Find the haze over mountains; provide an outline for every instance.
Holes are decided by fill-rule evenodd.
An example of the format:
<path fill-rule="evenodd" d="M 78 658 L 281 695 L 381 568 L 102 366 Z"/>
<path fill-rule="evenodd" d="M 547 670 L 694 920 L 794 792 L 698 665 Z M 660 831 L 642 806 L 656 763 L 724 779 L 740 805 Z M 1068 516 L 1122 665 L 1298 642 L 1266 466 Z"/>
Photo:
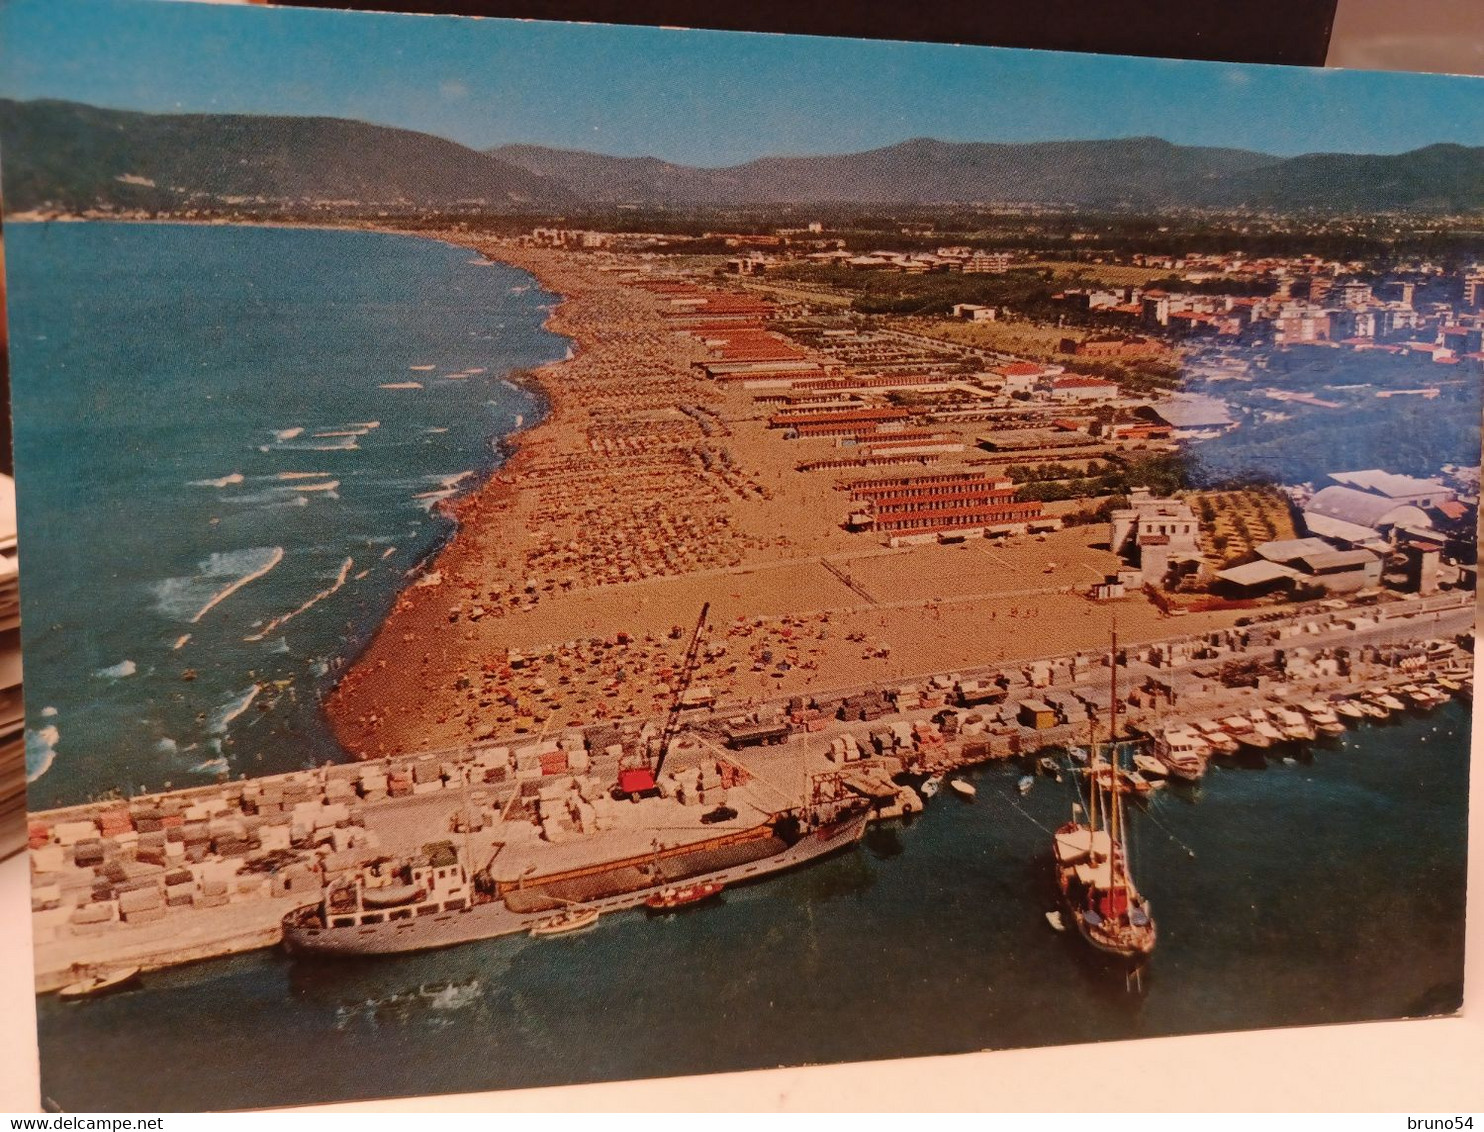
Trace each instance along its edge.
<path fill-rule="evenodd" d="M 106 208 L 163 210 L 244 203 L 359 208 L 447 208 L 550 212 L 623 204 L 651 207 L 761 206 L 780 203 L 890 205 L 1032 203 L 1091 208 L 1257 208 L 1272 210 L 1467 212 L 1484 209 L 1484 149 L 1442 143 L 1400 155 L 1315 154 L 1286 158 L 1243 150 L 1177 145 L 1155 138 L 1010 144 L 945 142 L 921 138 L 861 153 L 811 157 L 768 157 L 721 169 L 511 144 L 482 152 L 424 133 L 341 119 L 214 114 L 154 115 L 61 102 L 0 100 L 0 148 L 7 205 L 11 210 Z"/>

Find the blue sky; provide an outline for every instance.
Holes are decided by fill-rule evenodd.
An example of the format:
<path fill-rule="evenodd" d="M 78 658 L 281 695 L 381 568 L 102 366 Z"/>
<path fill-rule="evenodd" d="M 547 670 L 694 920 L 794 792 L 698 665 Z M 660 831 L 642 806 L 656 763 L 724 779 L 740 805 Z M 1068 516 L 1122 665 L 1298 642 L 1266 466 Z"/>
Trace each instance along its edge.
<path fill-rule="evenodd" d="M 1317 151 L 1395 153 L 1442 140 L 1484 146 L 1484 80 L 1416 75 L 1321 71 L 819 38 L 263 8 L 148 0 L 0 0 L 0 94 L 16 98 L 59 98 L 145 111 L 222 111 L 347 117 L 431 132 L 478 148 L 519 141 L 717 166 L 764 155 L 852 152 L 925 135 L 955 141 L 1015 141 L 1157 135 L 1178 143 L 1234 146 L 1284 154 Z"/>

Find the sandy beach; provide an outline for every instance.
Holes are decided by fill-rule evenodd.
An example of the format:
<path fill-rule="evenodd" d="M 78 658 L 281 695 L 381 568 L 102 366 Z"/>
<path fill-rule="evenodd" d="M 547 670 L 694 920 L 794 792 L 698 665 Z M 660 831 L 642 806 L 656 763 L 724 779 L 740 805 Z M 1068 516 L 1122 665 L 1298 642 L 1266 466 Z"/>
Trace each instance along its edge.
<path fill-rule="evenodd" d="M 659 297 L 624 283 L 612 260 L 471 238 L 465 233 L 429 233 L 529 271 L 563 299 L 547 326 L 573 340 L 573 358 L 518 377 L 538 384 L 550 405 L 545 420 L 511 438 L 517 451 L 492 477 L 448 505 L 460 528 L 439 557 L 406 589 L 383 628 L 327 700 L 326 709 L 344 747 L 362 759 L 664 710 L 687 638 L 704 601 L 712 605 L 707 649 L 696 679 L 723 700 L 758 700 L 903 679 L 920 674 L 1104 647 L 1111 612 L 1081 596 L 1089 584 L 1117 568 L 1102 524 L 1003 540 L 887 549 L 878 535 L 847 533 L 841 476 L 797 471 L 801 455 L 828 456 L 834 449 L 781 438 L 750 390 L 709 380 L 690 363 L 705 356 L 701 343 L 665 324 Z M 1169 635 L 1174 626 L 1146 601 L 1119 602 L 1120 633 L 1129 642 Z M 1230 624 L 1238 614 L 1230 611 L 1181 617 L 1182 633 Z"/>

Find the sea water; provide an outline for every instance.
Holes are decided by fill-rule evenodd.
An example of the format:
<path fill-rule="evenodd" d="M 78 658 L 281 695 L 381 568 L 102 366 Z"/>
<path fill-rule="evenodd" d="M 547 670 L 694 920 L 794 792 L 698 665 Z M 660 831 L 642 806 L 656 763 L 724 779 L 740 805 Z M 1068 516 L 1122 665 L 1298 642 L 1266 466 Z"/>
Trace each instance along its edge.
<path fill-rule="evenodd" d="M 1074 787 L 1043 778 L 1022 798 L 1019 766 L 995 765 L 966 773 L 979 792 L 971 803 L 944 789 L 915 821 L 874 826 L 860 846 L 792 872 L 726 891 L 717 901 L 663 917 L 636 910 L 606 916 L 582 934 L 553 938 L 505 937 L 422 954 L 355 959 L 293 958 L 272 950 L 144 975 L 142 989 L 91 1002 L 38 999 L 43 1092 L 64 1110 L 193 1110 L 542 1085 L 1429 1014 L 1456 1010 L 1462 994 L 1469 712 L 1457 703 L 1251 763 L 1217 762 L 1199 786 L 1176 785 L 1129 807 L 1134 873 L 1157 918 L 1159 946 L 1136 984 L 1070 933 L 1055 934 L 1043 915 L 1055 907 L 1050 831 L 1069 817 Z"/>
<path fill-rule="evenodd" d="M 1070 814 L 1072 786 L 1042 779 L 1022 798 L 1014 765 L 974 770 L 975 802 L 942 790 L 918 820 L 875 826 L 861 845 L 800 870 L 727 891 L 719 901 L 665 917 L 625 911 L 571 938 L 504 937 L 425 954 L 335 961 L 265 951 L 147 974 L 140 989 L 91 1002 L 38 1001 L 44 1094 L 65 1110 L 194 1110 L 524 1086 L 1430 1013 L 1456 1009 L 1461 991 L 1469 714 L 1453 704 L 1257 765 L 1218 764 L 1197 788 L 1176 785 L 1130 810 L 1135 872 L 1159 922 L 1159 949 L 1135 986 L 1072 935 L 1051 931 L 1050 831 Z M 498 380 L 507 370 L 565 356 L 566 342 L 539 329 L 553 300 L 523 274 L 430 241 L 357 233 L 94 224 L 17 225 L 10 232 L 32 805 L 47 806 L 109 789 L 281 770 L 340 755 L 317 713 L 317 698 L 449 528 L 428 503 L 499 460 L 490 440 L 539 415 L 540 404 Z"/>
<path fill-rule="evenodd" d="M 557 300 L 526 273 L 452 246 L 420 238 L 359 232 L 111 223 L 20 223 L 7 228 L 31 808 L 40 809 L 100 796 L 285 771 L 345 758 L 319 711 L 321 696 L 386 615 L 398 591 L 452 530 L 434 505 L 488 473 L 501 459 L 500 439 L 543 412 L 537 395 L 503 380 L 511 371 L 563 358 L 568 341 L 541 328 Z"/>

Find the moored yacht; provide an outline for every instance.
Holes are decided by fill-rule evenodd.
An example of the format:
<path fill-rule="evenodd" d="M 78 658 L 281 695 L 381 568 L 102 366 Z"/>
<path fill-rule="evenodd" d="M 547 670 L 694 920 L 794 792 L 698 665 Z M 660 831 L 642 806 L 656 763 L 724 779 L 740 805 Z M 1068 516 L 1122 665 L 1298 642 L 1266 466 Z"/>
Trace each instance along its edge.
<path fill-rule="evenodd" d="M 1316 730 L 1302 714 L 1282 706 L 1272 709 L 1271 715 L 1275 725 L 1288 740 L 1311 742 L 1316 736 Z"/>
<path fill-rule="evenodd" d="M 1310 722 L 1318 733 L 1329 736 L 1342 734 L 1346 729 L 1332 708 L 1321 700 L 1308 700 L 1299 704 L 1299 708 L 1306 714 Z"/>

